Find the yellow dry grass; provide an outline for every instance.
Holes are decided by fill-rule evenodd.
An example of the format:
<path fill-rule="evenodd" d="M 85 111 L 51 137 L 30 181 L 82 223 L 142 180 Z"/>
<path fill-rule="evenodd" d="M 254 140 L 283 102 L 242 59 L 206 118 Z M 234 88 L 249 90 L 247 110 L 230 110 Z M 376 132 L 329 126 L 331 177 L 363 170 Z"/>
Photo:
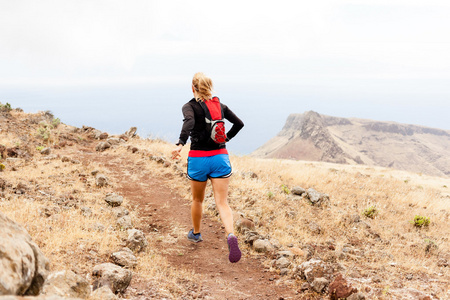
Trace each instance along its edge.
<path fill-rule="evenodd" d="M 345 246 L 351 245 L 363 253 L 362 257 L 351 255 L 339 262 L 345 266 L 346 274 L 364 278 L 378 274 L 387 280 L 383 283 L 370 285 L 383 289 L 388 286 L 420 288 L 424 291 L 436 290 L 436 295 L 444 295 L 450 278 L 448 268 L 439 267 L 437 261 L 441 258 L 448 258 L 450 229 L 449 222 L 449 203 L 450 199 L 448 179 L 378 167 L 355 165 L 342 165 L 326 163 L 254 158 L 247 156 L 231 156 L 234 174 L 231 180 L 229 195 L 229 201 L 233 210 L 256 222 L 257 231 L 279 241 L 283 247 L 292 246 L 301 248 L 308 244 L 319 245 L 334 244 L 337 252 Z M 313 206 L 303 199 L 284 192 L 283 185 L 290 189 L 297 185 L 306 189 L 311 188 L 329 195 L 331 204 L 327 207 L 319 208 Z M 160 141 L 137 140 L 132 143 L 141 149 L 169 158 L 174 146 Z M 188 183 L 185 179 L 176 177 L 171 183 L 186 199 L 190 198 Z M 428 217 L 431 221 L 430 227 L 416 228 L 412 223 L 416 215 Z M 365 217 L 363 211 L 370 207 L 374 207 L 379 211 L 374 219 Z M 406 274 L 414 274 L 416 278 L 433 278 L 434 283 L 427 283 L 423 280 L 405 280 Z M 365 225 L 347 223 L 348 217 L 358 215 Z M 313 233 L 308 226 L 313 222 L 321 227 L 321 234 Z M 181 163 L 186 161 L 188 151 L 186 146 L 182 153 Z M 358 288 L 364 287 L 364 280 L 354 280 Z M 259 176 L 255 179 L 244 174 L 250 171 L 255 173 Z M 305 258 L 299 257 L 297 263 L 303 262 Z"/>
<path fill-rule="evenodd" d="M 440 178 L 376 167 L 282 160 L 266 159 L 231 155 L 234 174 L 230 182 L 229 201 L 234 211 L 238 212 L 255 222 L 257 231 L 279 241 L 283 248 L 333 244 L 337 252 L 345 245 L 349 244 L 364 252 L 364 256 L 351 255 L 339 261 L 345 268 L 347 277 L 366 278 L 376 274 L 386 278 L 386 282 L 370 284 L 380 289 L 394 285 L 400 281 L 403 286 L 435 291 L 436 296 L 443 296 L 450 277 L 448 268 L 438 267 L 437 260 L 448 256 L 450 247 L 448 238 L 450 234 L 449 217 L 450 185 L 448 179 Z M 94 177 L 89 175 L 93 170 L 108 173 L 101 165 L 90 163 L 86 165 L 63 162 L 59 159 L 46 160 L 37 154 L 31 159 L 5 162 L 9 168 L 14 167 L 19 170 L 0 173 L 13 187 L 23 183 L 27 189 L 26 194 L 4 193 L 0 201 L 0 211 L 24 226 L 52 263 L 52 270 L 73 269 L 80 273 L 89 274 L 95 264 L 108 261 L 111 253 L 122 247 L 126 233 L 116 226 L 116 219 L 104 201 L 105 194 L 113 191 L 113 187 L 95 188 Z M 157 250 L 154 244 L 150 243 L 149 248 L 138 256 L 139 264 L 135 271 L 138 276 L 154 281 L 160 295 L 177 299 L 183 292 L 183 286 L 195 282 L 197 274 L 171 266 Z M 174 163 L 170 158 L 174 146 L 162 140 L 132 139 L 124 146 L 111 150 L 130 157 L 139 165 L 146 167 L 153 175 L 166 177 L 170 185 L 189 202 L 190 193 L 187 179 L 174 175 L 174 168 L 167 168 L 148 159 L 149 154 L 161 156 Z M 330 206 L 321 208 L 312 206 L 305 200 L 286 193 L 284 187 L 291 189 L 295 186 L 315 189 L 330 196 Z M 16 135 L 2 131 L 0 135 L 0 143 L 9 147 L 25 142 Z M 410 223 L 416 215 L 430 217 L 431 225 L 425 228 L 416 228 Z M 373 205 L 379 212 L 375 219 L 366 218 L 362 212 Z M 429 283 L 415 280 L 405 281 L 405 273 L 433 279 Z M 348 223 L 348 217 L 358 215 L 367 226 Z M 173 235 L 182 237 L 186 224 L 181 224 L 172 230 Z M 178 166 L 184 170 L 188 151 L 186 146 Z M 312 221 L 321 227 L 320 234 L 312 232 L 309 227 Z M 125 199 L 125 205 L 137 221 L 137 209 L 130 206 Z M 93 214 L 87 217 L 81 214 L 81 207 L 89 207 Z M 141 154 L 132 156 L 127 146 L 136 146 Z M 354 284 L 361 288 L 367 283 L 355 279 Z M 243 175 L 247 172 L 257 173 L 257 179 Z M 64 199 L 70 199 L 70 205 L 60 205 Z M 300 256 L 295 263 L 301 263 L 306 259 Z M 36 126 L 28 128 L 34 135 Z M 176 244 L 167 239 L 169 247 Z M 60 132 L 71 128 L 61 127 Z M 25 119 L 22 113 L 15 114 Z M 329 258 L 335 261 L 339 258 Z"/>

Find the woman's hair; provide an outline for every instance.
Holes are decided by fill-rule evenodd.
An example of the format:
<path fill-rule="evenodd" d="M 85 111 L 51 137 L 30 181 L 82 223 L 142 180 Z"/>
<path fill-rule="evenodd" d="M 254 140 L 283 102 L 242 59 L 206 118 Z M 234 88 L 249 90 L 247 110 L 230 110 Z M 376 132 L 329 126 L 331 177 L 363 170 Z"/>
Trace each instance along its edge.
<path fill-rule="evenodd" d="M 213 85 L 212 80 L 203 73 L 199 72 L 194 75 L 194 76 L 192 80 L 192 85 L 197 95 L 197 99 L 195 100 L 199 101 L 208 100 L 212 98 Z"/>

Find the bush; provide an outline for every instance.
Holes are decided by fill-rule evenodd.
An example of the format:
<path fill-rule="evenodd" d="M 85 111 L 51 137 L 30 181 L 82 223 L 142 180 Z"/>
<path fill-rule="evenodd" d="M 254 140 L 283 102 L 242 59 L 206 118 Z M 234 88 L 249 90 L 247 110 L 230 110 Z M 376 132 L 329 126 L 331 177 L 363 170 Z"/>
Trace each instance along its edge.
<path fill-rule="evenodd" d="M 270 191 L 268 191 L 267 196 L 270 200 L 271 199 L 274 197 L 274 194 Z"/>
<path fill-rule="evenodd" d="M 363 211 L 363 215 L 369 218 L 374 219 L 375 217 L 378 213 L 379 212 L 375 206 L 371 206 L 367 208 Z"/>
<path fill-rule="evenodd" d="M 290 192 L 289 188 L 285 185 L 283 184 L 281 187 L 283 192 L 286 194 L 290 194 Z"/>
<path fill-rule="evenodd" d="M 420 227 L 428 226 L 430 223 L 430 219 L 427 217 L 422 216 L 418 215 L 417 214 L 414 218 L 414 220 L 410 222 L 416 227 L 422 228 Z"/>
<path fill-rule="evenodd" d="M 56 128 L 61 122 L 59 118 L 56 118 L 52 120 L 52 124 L 53 128 Z"/>
<path fill-rule="evenodd" d="M 0 111 L 3 112 L 10 112 L 12 109 L 11 105 L 9 103 L 3 104 L 0 103 Z"/>

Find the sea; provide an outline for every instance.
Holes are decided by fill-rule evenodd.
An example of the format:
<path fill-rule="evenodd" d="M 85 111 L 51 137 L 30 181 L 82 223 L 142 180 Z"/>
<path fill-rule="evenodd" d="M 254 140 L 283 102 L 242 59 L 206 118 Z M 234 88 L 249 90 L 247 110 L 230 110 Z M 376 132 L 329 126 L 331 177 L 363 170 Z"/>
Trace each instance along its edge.
<path fill-rule="evenodd" d="M 78 127 L 85 125 L 113 134 L 123 133 L 131 127 L 136 125 L 138 134 L 143 138 L 158 138 L 174 143 L 178 140 L 183 120 L 181 109 L 183 104 L 192 99 L 192 92 L 189 84 L 183 85 L 155 84 L 72 86 L 58 86 L 0 87 L 0 103 L 11 103 L 13 108 L 21 108 L 26 112 L 50 111 L 64 123 Z M 282 129 L 289 114 L 313 110 L 321 114 L 345 117 L 355 117 L 423 125 L 445 129 L 449 127 L 447 106 L 442 108 L 429 106 L 426 103 L 412 107 L 404 100 L 396 103 L 395 99 L 385 99 L 381 101 L 374 95 L 366 95 L 335 93 L 312 86 L 276 85 L 237 85 L 221 86 L 215 91 L 219 98 L 246 124 L 242 130 L 227 146 L 230 152 L 236 155 L 246 155 L 257 149 L 273 137 Z M 377 97 L 388 97 L 382 95 Z M 230 128 L 231 124 L 225 126 Z"/>

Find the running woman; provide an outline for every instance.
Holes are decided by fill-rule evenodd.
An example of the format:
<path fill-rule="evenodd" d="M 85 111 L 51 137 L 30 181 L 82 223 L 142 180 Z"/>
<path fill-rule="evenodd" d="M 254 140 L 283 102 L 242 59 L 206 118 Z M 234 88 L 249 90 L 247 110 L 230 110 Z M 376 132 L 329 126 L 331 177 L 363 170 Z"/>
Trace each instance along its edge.
<path fill-rule="evenodd" d="M 229 182 L 229 178 L 232 174 L 232 170 L 227 150 L 225 144 L 218 144 L 210 138 L 205 120 L 205 113 L 200 103 L 212 100 L 212 94 L 213 84 L 211 79 L 202 73 L 196 73 L 193 78 L 192 83 L 192 90 L 194 97 L 182 107 L 182 111 L 184 118 L 179 140 L 176 147 L 172 152 L 172 159 L 179 159 L 182 148 L 190 136 L 191 144 L 188 159 L 187 176 L 191 181 L 191 188 L 193 199 L 191 207 L 191 212 L 193 227 L 189 232 L 187 236 L 188 240 L 197 243 L 203 241 L 200 231 L 202 212 L 202 205 L 205 195 L 205 191 L 208 179 L 211 180 L 216 206 L 218 210 L 226 232 L 229 251 L 229 258 L 230 262 L 234 263 L 239 261 L 241 257 L 241 252 L 239 248 L 237 238 L 234 234 L 232 211 L 227 200 Z M 224 118 L 233 124 L 230 130 L 226 133 L 227 137 L 226 141 L 232 139 L 244 126 L 243 122 L 225 105 L 221 103 Z"/>

